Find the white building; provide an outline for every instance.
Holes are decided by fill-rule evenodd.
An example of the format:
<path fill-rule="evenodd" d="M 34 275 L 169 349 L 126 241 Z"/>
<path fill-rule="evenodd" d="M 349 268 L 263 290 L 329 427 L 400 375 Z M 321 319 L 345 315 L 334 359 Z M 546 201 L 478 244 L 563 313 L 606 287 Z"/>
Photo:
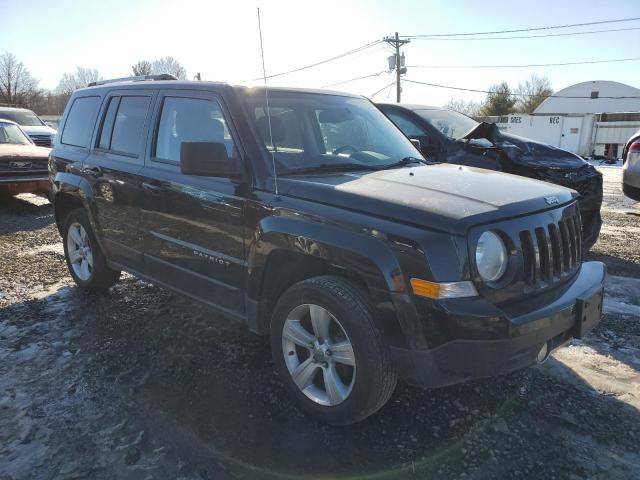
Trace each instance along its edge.
<path fill-rule="evenodd" d="M 640 112 L 640 89 L 614 81 L 588 81 L 569 86 L 554 93 L 554 96 L 546 99 L 534 110 L 533 115 L 572 115 L 626 112 Z"/>
<path fill-rule="evenodd" d="M 621 154 L 623 146 L 631 135 L 640 129 L 640 89 L 617 82 L 609 81 L 589 81 L 570 86 L 559 91 L 541 103 L 532 115 L 514 114 L 502 117 L 493 117 L 488 121 L 495 121 L 501 130 L 549 144 L 585 156 L 611 156 L 616 158 Z"/>

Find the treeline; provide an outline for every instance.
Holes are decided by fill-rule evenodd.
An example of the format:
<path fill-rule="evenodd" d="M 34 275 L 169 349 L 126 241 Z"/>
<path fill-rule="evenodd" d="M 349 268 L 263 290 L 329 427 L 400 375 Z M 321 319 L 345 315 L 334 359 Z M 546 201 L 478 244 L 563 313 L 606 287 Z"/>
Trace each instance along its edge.
<path fill-rule="evenodd" d="M 547 98 L 554 93 L 548 78 L 532 75 L 530 78 L 513 89 L 504 81 L 490 87 L 484 101 L 480 102 L 467 101 L 460 99 L 451 99 L 445 107 L 473 117 L 484 116 L 501 116 L 513 113 L 521 113 L 530 114 Z"/>
<path fill-rule="evenodd" d="M 28 108 L 41 115 L 61 115 L 68 100 L 74 90 L 87 86 L 91 82 L 100 80 L 103 78 L 97 69 L 77 67 L 75 72 L 64 73 L 61 77 L 57 87 L 52 90 L 43 89 L 39 85 L 39 80 L 33 77 L 26 66 L 12 53 L 6 52 L 0 56 L 0 106 L 10 106 Z M 123 72 L 123 77 L 131 75 L 144 75 L 164 73 L 170 73 L 181 79 L 187 78 L 186 69 L 174 58 L 169 56 L 151 61 L 147 60 L 141 60 L 131 67 L 131 72 Z"/>

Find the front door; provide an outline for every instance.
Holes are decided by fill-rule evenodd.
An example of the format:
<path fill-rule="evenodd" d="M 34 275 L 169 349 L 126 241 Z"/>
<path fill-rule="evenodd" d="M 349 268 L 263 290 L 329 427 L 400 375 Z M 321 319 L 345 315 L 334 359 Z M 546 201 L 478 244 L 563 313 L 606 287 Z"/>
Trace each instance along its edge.
<path fill-rule="evenodd" d="M 242 185 L 230 178 L 183 175 L 180 170 L 180 150 L 182 142 L 216 142 L 225 144 L 230 158 L 239 159 L 238 149 L 234 140 L 235 135 L 221 101 L 217 96 L 200 92 L 169 91 L 162 93 L 157 112 L 156 132 L 151 142 L 150 154 L 140 175 L 144 196 L 142 231 L 144 247 L 144 272 L 153 279 L 233 313 L 240 314 L 244 312 L 243 286 L 245 271 L 244 231 L 243 224 L 244 199 L 240 192 Z"/>

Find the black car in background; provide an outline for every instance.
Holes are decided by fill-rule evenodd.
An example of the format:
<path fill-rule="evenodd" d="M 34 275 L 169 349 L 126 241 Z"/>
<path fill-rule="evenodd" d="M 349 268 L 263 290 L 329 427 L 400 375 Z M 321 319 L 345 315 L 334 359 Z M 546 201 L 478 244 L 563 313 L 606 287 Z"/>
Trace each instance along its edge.
<path fill-rule="evenodd" d="M 583 227 L 583 248 L 586 252 L 594 245 L 598 238 L 602 222 L 600 212 L 602 200 L 602 176 L 594 167 L 577 155 L 539 142 L 503 132 L 494 124 L 480 123 L 461 113 L 442 108 L 417 105 L 378 104 L 379 108 L 411 139 L 419 140 L 422 152 L 427 158 L 436 161 L 477 167 L 519 175 L 553 183 L 576 190 L 580 194 L 579 203 Z"/>

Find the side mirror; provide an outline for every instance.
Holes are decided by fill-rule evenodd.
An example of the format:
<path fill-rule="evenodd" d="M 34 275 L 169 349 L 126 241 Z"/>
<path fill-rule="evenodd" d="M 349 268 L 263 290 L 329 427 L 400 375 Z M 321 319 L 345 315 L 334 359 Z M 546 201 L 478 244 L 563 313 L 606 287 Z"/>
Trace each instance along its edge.
<path fill-rule="evenodd" d="M 429 137 L 421 135 L 422 136 L 415 136 L 410 138 L 413 144 L 426 156 L 434 156 L 439 153 L 439 149 L 438 145 L 431 142 L 430 141 Z"/>
<path fill-rule="evenodd" d="M 234 160 L 229 158 L 225 144 L 213 142 L 183 142 L 181 145 L 180 166 L 181 172 L 186 175 L 219 177 L 229 177 L 240 173 Z"/>

